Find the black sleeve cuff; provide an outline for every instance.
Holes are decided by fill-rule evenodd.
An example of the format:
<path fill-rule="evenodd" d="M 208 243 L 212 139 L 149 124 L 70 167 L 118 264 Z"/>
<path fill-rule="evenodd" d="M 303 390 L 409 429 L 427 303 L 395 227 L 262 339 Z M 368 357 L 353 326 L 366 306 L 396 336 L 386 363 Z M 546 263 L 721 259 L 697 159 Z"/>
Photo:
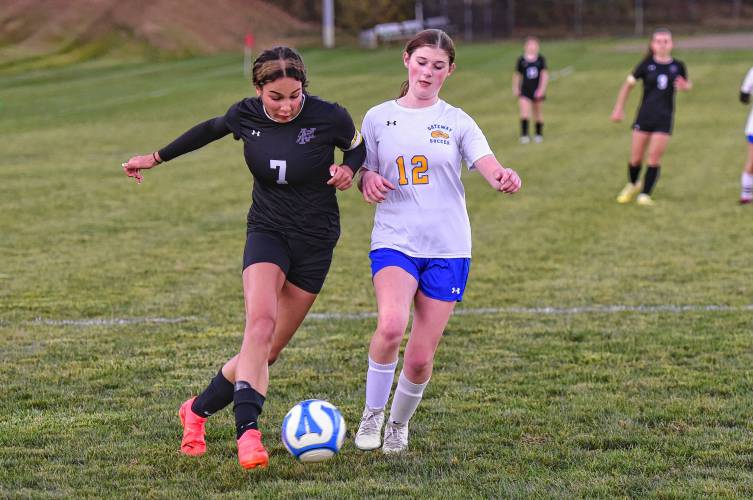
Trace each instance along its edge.
<path fill-rule="evenodd" d="M 360 169 L 364 162 L 366 157 L 366 149 L 365 142 L 363 139 L 360 144 L 351 150 L 345 151 L 343 154 L 343 164 L 349 166 L 354 173 L 354 175 Z"/>

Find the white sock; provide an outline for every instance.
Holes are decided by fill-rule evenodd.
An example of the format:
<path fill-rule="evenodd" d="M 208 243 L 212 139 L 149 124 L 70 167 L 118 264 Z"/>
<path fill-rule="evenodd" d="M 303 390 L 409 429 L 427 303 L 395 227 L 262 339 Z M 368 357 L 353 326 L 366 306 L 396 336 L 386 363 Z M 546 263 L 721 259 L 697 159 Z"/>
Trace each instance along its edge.
<path fill-rule="evenodd" d="M 753 197 L 753 175 L 743 171 L 741 178 L 741 198 L 745 199 L 749 199 Z"/>
<path fill-rule="evenodd" d="M 396 370 L 397 360 L 388 364 L 380 364 L 373 361 L 369 356 L 368 362 L 369 366 L 366 378 L 366 406 L 372 409 L 383 409 L 387 403 L 394 379 L 394 374 Z"/>
<path fill-rule="evenodd" d="M 403 371 L 401 371 L 398 382 L 392 402 L 390 413 L 390 420 L 395 423 L 402 424 L 407 424 L 417 408 L 422 398 L 424 390 L 428 384 L 428 380 L 421 384 L 416 384 L 408 380 Z"/>

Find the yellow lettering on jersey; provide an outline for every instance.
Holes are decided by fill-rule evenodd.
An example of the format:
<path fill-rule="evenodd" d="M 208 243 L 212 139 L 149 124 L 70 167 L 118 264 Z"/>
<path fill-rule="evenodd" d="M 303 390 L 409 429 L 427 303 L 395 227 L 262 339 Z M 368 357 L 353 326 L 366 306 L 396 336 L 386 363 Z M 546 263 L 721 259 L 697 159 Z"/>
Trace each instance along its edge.
<path fill-rule="evenodd" d="M 412 182 L 414 185 L 425 184 L 429 184 L 429 177 L 427 172 L 428 168 L 428 159 L 422 155 L 416 155 L 411 158 L 412 174 Z M 396 162 L 398 169 L 399 177 L 398 181 L 399 185 L 406 185 L 410 183 L 405 169 L 405 162 L 403 156 L 396 157 Z"/>
<path fill-rule="evenodd" d="M 397 165 L 399 174 L 399 185 L 407 185 L 408 181 L 405 170 L 404 160 L 402 156 L 399 156 L 396 160 Z"/>
<path fill-rule="evenodd" d="M 425 173 L 428 169 L 428 161 L 426 157 L 422 155 L 417 155 L 412 158 L 412 166 L 414 167 L 412 172 L 413 182 L 414 185 L 421 184 L 428 184 L 429 181 L 428 174 Z"/>

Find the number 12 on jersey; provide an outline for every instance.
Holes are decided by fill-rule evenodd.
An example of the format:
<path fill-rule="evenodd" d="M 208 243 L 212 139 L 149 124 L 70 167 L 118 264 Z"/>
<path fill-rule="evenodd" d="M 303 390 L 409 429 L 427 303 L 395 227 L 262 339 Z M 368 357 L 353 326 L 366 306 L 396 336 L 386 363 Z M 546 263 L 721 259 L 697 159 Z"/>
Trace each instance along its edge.
<path fill-rule="evenodd" d="M 428 168 L 428 161 L 426 157 L 422 155 L 416 155 L 411 158 L 412 175 L 412 184 L 416 185 L 429 183 L 429 177 L 427 172 Z M 399 176 L 399 185 L 406 185 L 410 183 L 406 172 L 405 160 L 403 156 L 398 156 L 396 160 Z"/>

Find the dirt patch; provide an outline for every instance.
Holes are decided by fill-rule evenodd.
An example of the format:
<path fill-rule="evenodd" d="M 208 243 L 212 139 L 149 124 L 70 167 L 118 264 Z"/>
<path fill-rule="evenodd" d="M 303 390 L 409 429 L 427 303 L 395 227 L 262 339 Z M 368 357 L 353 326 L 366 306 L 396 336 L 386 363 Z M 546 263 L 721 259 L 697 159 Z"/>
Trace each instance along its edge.
<path fill-rule="evenodd" d="M 0 63 L 9 59 L 27 58 L 68 49 L 73 46 L 94 43 L 115 35 L 118 39 L 153 48 L 157 52 L 182 55 L 215 53 L 242 49 L 246 33 L 254 34 L 257 48 L 283 43 L 294 45 L 318 36 L 318 25 L 301 21 L 280 8 L 260 0 L 156 0 L 143 1 L 103 0 L 15 0 L 0 3 L 0 41 L 5 46 L 0 51 Z"/>
<path fill-rule="evenodd" d="M 753 46 L 753 33 L 737 33 L 733 34 L 700 35 L 684 38 L 676 38 L 674 41 L 674 48 L 682 50 L 725 49 L 751 49 Z M 647 35 L 646 40 L 639 42 L 635 42 L 623 43 L 616 46 L 616 50 L 622 52 L 645 52 L 648 46 Z"/>

